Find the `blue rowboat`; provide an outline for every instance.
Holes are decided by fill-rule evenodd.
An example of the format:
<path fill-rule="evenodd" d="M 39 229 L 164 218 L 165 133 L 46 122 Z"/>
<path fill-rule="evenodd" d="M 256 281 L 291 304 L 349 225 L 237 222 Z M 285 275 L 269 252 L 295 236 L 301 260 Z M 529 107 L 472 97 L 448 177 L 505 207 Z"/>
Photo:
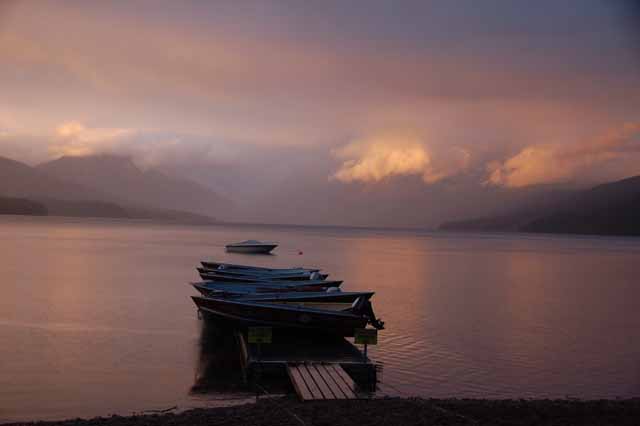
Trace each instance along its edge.
<path fill-rule="evenodd" d="M 201 264 L 204 268 L 216 270 L 237 271 L 271 272 L 280 273 L 298 273 L 319 271 L 319 268 L 305 268 L 301 267 L 283 268 L 271 268 L 256 266 L 236 264 L 220 262 L 216 262 L 202 261 Z"/>
<path fill-rule="evenodd" d="M 204 280 L 223 281 L 254 282 L 257 281 L 298 281 L 319 280 L 323 280 L 327 278 L 328 274 L 313 273 L 297 274 L 276 274 L 270 273 L 266 274 L 260 273 L 251 273 L 223 272 L 215 271 L 204 268 L 197 268 L 200 275 Z"/>
<path fill-rule="evenodd" d="M 256 293 L 302 291 L 324 291 L 331 287 L 339 287 L 341 282 L 330 283 L 326 281 L 277 283 L 263 283 L 259 282 L 255 283 L 215 282 L 205 281 L 191 284 L 200 292 L 206 295 L 213 291 L 221 291 L 229 293 L 244 294 Z"/>

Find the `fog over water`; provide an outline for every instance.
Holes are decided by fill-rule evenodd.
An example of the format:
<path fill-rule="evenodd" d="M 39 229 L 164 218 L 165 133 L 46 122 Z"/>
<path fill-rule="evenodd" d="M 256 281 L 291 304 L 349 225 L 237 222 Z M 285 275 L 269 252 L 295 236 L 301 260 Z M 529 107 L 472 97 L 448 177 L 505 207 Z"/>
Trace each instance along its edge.
<path fill-rule="evenodd" d="M 544 397 L 611 398 L 640 396 L 640 317 L 637 312 L 640 240 L 632 238 L 601 238 L 486 234 L 482 235 L 337 228 L 225 226 L 196 227 L 159 225 L 147 222 L 49 218 L 3 217 L 0 221 L 1 282 L 0 317 L 0 421 L 103 415 L 155 409 L 236 403 L 253 397 L 239 385 L 239 374 L 219 359 L 230 343 L 223 338 L 204 334 L 190 296 L 196 292 L 185 283 L 198 279 L 194 267 L 205 258 L 283 267 L 300 265 L 320 267 L 345 282 L 344 290 L 374 290 L 375 312 L 387 322 L 377 347 L 371 349 L 371 358 L 384 364 L 382 387 L 393 394 L 444 397 L 540 398 Z M 224 253 L 224 243 L 251 238 L 280 241 L 275 256 L 252 257 Z"/>

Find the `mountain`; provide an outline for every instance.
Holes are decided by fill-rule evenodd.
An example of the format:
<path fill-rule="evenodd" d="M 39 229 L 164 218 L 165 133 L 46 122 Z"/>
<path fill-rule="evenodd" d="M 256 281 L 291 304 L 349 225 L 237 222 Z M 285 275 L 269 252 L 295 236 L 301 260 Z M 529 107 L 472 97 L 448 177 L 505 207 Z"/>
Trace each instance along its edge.
<path fill-rule="evenodd" d="M 579 195 L 573 203 L 558 209 L 554 212 L 543 216 L 534 220 L 522 227 L 522 231 L 531 232 L 564 233 L 608 235 L 619 235 L 640 236 L 640 175 L 616 182 L 600 185 Z"/>
<path fill-rule="evenodd" d="M 42 203 L 38 203 L 30 200 L 20 198 L 2 197 L 0 195 L 0 215 L 29 215 L 44 216 L 48 214 L 47 208 Z"/>
<path fill-rule="evenodd" d="M 100 200 L 106 199 L 118 203 L 149 208 L 170 209 L 177 209 L 209 216 L 219 215 L 231 203 L 204 186 L 189 180 L 171 177 L 153 169 L 144 171 L 139 168 L 127 157 L 112 155 L 97 155 L 82 157 L 63 157 L 40 165 L 36 167 L 38 171 L 63 181 L 92 188 L 105 195 Z"/>
<path fill-rule="evenodd" d="M 472 178 L 452 179 L 426 185 L 419 176 L 402 176 L 378 182 L 366 183 L 357 182 L 345 183 L 329 178 L 331 170 L 308 166 L 305 171 L 287 176 L 267 188 L 261 196 L 246 197 L 252 204 L 245 207 L 243 212 L 238 212 L 237 217 L 247 222 L 259 222 L 355 226 L 422 228 L 436 228 L 442 221 L 476 216 L 491 217 L 506 209 L 513 211 L 544 203 L 564 196 L 564 191 L 545 187 L 510 190 L 482 185 Z"/>
<path fill-rule="evenodd" d="M 588 190 L 567 192 L 564 198 L 550 202 L 545 205 L 534 206 L 505 214 L 459 221 L 445 222 L 439 228 L 443 230 L 476 231 L 509 231 L 609 235 L 621 235 L 640 236 L 640 175 L 618 181 L 599 185 Z"/>
<path fill-rule="evenodd" d="M 87 187 L 58 179 L 23 163 L 9 159 L 4 157 L 0 157 L 0 195 L 11 197 L 29 198 L 32 199 L 47 198 L 69 200 L 90 200 L 101 199 L 104 195 Z"/>
<path fill-rule="evenodd" d="M 173 208 L 169 205 L 165 208 L 150 207 L 140 203 L 114 202 L 115 197 L 101 190 L 82 184 L 53 176 L 42 168 L 35 168 L 7 158 L 0 157 L 0 214 L 16 214 L 120 218 L 144 219 L 195 224 L 213 224 L 215 220 L 207 216 Z"/>

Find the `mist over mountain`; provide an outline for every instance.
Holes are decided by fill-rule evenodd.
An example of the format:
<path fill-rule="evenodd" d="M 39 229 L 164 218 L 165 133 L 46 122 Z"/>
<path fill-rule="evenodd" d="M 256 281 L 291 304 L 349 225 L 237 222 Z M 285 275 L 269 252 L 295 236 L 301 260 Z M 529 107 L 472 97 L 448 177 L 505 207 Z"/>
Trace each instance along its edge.
<path fill-rule="evenodd" d="M 224 191 L 232 197 L 234 208 L 232 214 L 223 219 L 237 222 L 321 225 L 434 228 L 444 221 L 497 214 L 507 208 L 514 210 L 544 203 L 563 197 L 566 190 L 560 185 L 540 185 L 523 188 L 507 188 L 480 184 L 482 170 L 472 171 L 466 175 L 426 185 L 420 176 L 399 176 L 375 182 L 358 182 L 346 183 L 330 178 L 334 165 L 326 155 L 302 152 L 295 156 L 269 156 L 260 164 L 256 161 L 250 163 L 212 167 L 202 166 L 178 167 L 174 165 L 169 169 L 172 174 L 187 176 L 201 184 L 214 187 L 217 193 Z"/>
<path fill-rule="evenodd" d="M 127 208 L 176 209 L 238 222 L 433 228 L 446 221 L 510 214 L 548 203 L 569 190 L 640 174 L 640 76 L 635 34 L 620 17 L 632 9 L 599 0 L 583 0 L 578 8 L 553 2 L 499 2 L 500 6 L 479 8 L 471 0 L 456 2 L 410 2 L 399 7 L 393 2 L 367 2 L 346 7 L 343 1 L 319 5 L 269 2 L 259 7 L 247 7 L 239 2 L 192 2 L 177 8 L 174 3 L 86 2 L 19 2 L 2 20 L 0 81 L 3 89 L 0 110 L 0 154 L 38 165 L 38 177 L 17 179 L 6 188 L 8 196 L 84 202 L 104 202 Z"/>
<path fill-rule="evenodd" d="M 523 231 L 532 232 L 563 233 L 609 235 L 631 235 L 640 236 L 640 182 L 640 175 L 615 182 L 599 185 L 589 190 L 584 191 L 552 212 L 534 220 L 523 227 Z"/>
<path fill-rule="evenodd" d="M 65 157 L 38 165 L 37 170 L 64 181 L 96 189 L 108 199 L 131 205 L 165 209 L 172 208 L 210 216 L 218 216 L 229 206 L 229 201 L 219 196 L 208 188 L 191 181 L 168 176 L 154 169 L 142 170 L 136 166 L 130 158 L 124 156 L 108 155 L 104 155 Z"/>
<path fill-rule="evenodd" d="M 44 204 L 21 198 L 4 197 L 0 196 L 0 215 L 24 215 L 47 216 L 48 211 Z"/>
<path fill-rule="evenodd" d="M 509 231 L 555 233 L 608 235 L 640 235 L 640 176 L 636 176 L 614 182 L 598 185 L 588 190 L 559 192 L 557 197 L 546 199 L 544 203 L 531 205 L 511 211 L 505 209 L 497 215 L 456 221 L 447 221 L 439 227 L 444 230 L 465 231 Z"/>
<path fill-rule="evenodd" d="M 0 158 L 0 207 L 10 214 L 47 214 L 51 215 L 157 219 L 193 223 L 211 223 L 211 217 L 231 222 L 269 223 L 315 225 L 434 228 L 470 231 L 513 231 L 610 234 L 639 234 L 634 224 L 640 201 L 640 176 L 584 190 L 558 185 L 534 185 L 521 188 L 509 188 L 478 183 L 480 170 L 426 185 L 419 176 L 402 176 L 375 182 L 344 183 L 327 177 L 331 165 L 319 157 L 279 162 L 275 157 L 264 162 L 270 167 L 261 171 L 252 162 L 235 166 L 175 165 L 143 170 L 126 156 L 94 155 L 81 157 L 64 157 L 33 167 L 5 158 Z"/>
<path fill-rule="evenodd" d="M 201 195 L 206 198 L 210 191 L 187 181 L 181 189 L 181 180 L 172 179 L 159 174 L 142 173 L 126 159 L 117 159 L 99 156 L 82 158 L 76 161 L 62 161 L 38 167 L 34 167 L 6 158 L 0 157 L 0 214 L 54 215 L 60 216 L 146 219 L 185 223 L 215 223 L 211 216 L 188 211 L 180 205 L 172 202 L 176 192 L 182 191 L 186 196 L 195 197 L 195 191 L 202 190 Z M 94 187 L 93 184 L 101 182 L 93 175 L 94 179 L 80 180 L 79 170 L 91 176 L 91 165 L 95 165 L 105 179 L 109 176 L 118 176 L 120 191 L 114 186 L 100 184 L 96 185 L 114 192 Z M 151 198 L 140 197 L 134 200 L 130 187 L 139 191 L 146 187 L 157 200 L 164 187 L 168 188 L 167 203 L 146 203 Z"/>
<path fill-rule="evenodd" d="M 104 199 L 106 195 L 96 190 L 93 190 L 81 184 L 62 180 L 50 175 L 43 171 L 29 166 L 23 163 L 4 157 L 0 157 L 0 195 L 15 197 L 38 198 L 36 199 L 48 198 L 68 200 L 97 200 Z"/>

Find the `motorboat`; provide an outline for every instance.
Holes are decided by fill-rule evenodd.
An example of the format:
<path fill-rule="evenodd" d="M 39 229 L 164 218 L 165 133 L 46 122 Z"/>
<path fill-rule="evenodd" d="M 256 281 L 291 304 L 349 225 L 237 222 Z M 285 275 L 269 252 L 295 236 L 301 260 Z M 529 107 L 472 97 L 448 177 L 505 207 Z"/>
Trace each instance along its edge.
<path fill-rule="evenodd" d="M 350 337 L 354 335 L 354 330 L 364 328 L 369 324 L 379 329 L 385 328 L 383 322 L 376 318 L 369 297 L 359 297 L 348 307 L 341 309 L 325 309 L 295 304 L 273 303 L 273 301 L 193 296 L 191 297 L 200 311 L 220 320 L 230 321 L 242 326 L 270 326 L 276 328 L 292 328 L 313 330 L 335 335 Z"/>
<path fill-rule="evenodd" d="M 262 242 L 255 240 L 247 240 L 242 242 L 227 244 L 225 247 L 228 252 L 250 254 L 267 254 L 269 253 L 278 246 L 276 243 Z"/>

